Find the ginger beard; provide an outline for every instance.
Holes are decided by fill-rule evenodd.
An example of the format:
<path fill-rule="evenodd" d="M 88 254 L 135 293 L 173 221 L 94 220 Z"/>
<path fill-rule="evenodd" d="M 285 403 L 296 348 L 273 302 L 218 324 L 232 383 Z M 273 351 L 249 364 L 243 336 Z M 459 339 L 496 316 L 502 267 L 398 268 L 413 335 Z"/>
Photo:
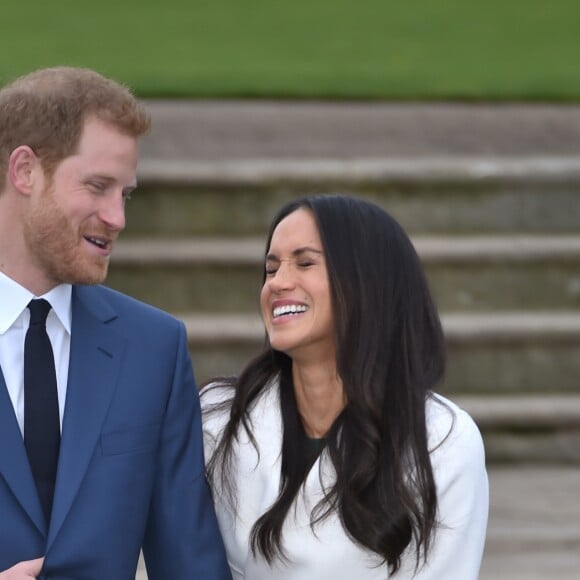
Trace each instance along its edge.
<path fill-rule="evenodd" d="M 104 281 L 108 273 L 109 257 L 96 254 L 87 250 L 87 242 L 84 236 L 89 234 L 94 235 L 106 235 L 114 239 L 118 235 L 110 231 L 101 224 L 90 227 L 90 217 L 77 225 L 71 220 L 55 198 L 53 184 L 50 182 L 40 197 L 32 204 L 23 225 L 24 238 L 30 257 L 43 274 L 56 285 L 63 283 L 80 284 L 98 284 Z"/>

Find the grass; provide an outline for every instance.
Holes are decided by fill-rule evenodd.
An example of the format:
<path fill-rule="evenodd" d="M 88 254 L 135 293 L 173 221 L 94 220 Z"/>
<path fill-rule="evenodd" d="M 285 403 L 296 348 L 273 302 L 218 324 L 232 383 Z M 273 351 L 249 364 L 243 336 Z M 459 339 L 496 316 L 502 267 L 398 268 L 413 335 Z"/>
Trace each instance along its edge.
<path fill-rule="evenodd" d="M 249 97 L 350 99 L 580 100 L 580 37 L 577 24 L 580 20 L 580 3 L 576 0 L 489 0 L 480 3 L 473 0 L 295 0 L 291 2 L 276 0 L 92 0 L 54 0 L 50 2 L 36 0 L 36 6 L 21 2 L 6 3 L 0 13 L 0 83 L 38 67 L 60 64 L 89 66 L 126 83 L 144 97 Z"/>

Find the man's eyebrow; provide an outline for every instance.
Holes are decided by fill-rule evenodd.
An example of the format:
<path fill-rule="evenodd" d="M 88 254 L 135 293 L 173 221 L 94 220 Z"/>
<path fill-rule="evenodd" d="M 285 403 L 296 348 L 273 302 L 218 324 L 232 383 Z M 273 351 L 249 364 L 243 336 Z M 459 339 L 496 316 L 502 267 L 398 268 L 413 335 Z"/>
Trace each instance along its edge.
<path fill-rule="evenodd" d="M 115 183 L 116 179 L 110 175 L 98 173 L 92 173 L 85 176 L 85 181 L 89 181 L 95 179 L 103 181 L 108 184 Z M 135 182 L 130 183 L 127 187 L 123 188 L 123 191 L 132 191 L 137 188 L 137 181 L 133 181 Z"/>
<path fill-rule="evenodd" d="M 85 179 L 98 179 L 110 182 L 111 181 L 115 181 L 115 178 L 105 173 L 93 172 L 89 172 L 85 175 Z"/>
<path fill-rule="evenodd" d="M 298 248 L 292 252 L 292 256 L 298 257 L 306 253 L 313 253 L 321 255 L 323 254 L 322 250 L 317 249 L 309 246 Z M 278 255 L 271 253 L 266 254 L 266 261 L 279 261 Z"/>

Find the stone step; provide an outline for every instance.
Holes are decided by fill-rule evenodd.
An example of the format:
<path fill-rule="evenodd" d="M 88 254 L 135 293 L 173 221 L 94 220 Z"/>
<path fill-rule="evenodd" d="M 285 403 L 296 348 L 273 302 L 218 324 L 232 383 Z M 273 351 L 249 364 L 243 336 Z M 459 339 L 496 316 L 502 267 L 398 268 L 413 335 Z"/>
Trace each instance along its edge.
<path fill-rule="evenodd" d="M 414 243 L 424 263 L 439 308 L 444 311 L 480 311 L 496 309 L 563 310 L 580 309 L 580 236 L 511 235 L 507 236 L 414 236 Z M 221 238 L 153 239 L 123 239 L 117 244 L 107 284 L 165 309 L 234 312 L 241 311 L 255 311 L 261 281 L 264 240 L 256 238 L 225 239 Z"/>
<path fill-rule="evenodd" d="M 488 461 L 495 463 L 536 462 L 559 464 L 566 463 L 580 464 L 580 395 L 505 395 L 501 394 L 493 396 L 454 396 L 453 400 L 465 409 L 474 417 L 484 436 Z"/>
<path fill-rule="evenodd" d="M 490 484 L 490 514 L 486 546 L 480 580 L 542 580 L 556 578 L 563 580 L 577 579 L 580 566 L 580 503 L 577 498 L 580 487 L 580 470 L 575 466 L 544 466 L 518 465 L 514 466 L 491 466 L 489 470 Z"/>
<path fill-rule="evenodd" d="M 208 100 L 156 100 L 145 103 L 152 116 L 152 129 L 141 145 L 141 154 L 144 158 L 199 160 L 245 159 L 266 157 L 272 159 L 295 158 L 337 158 L 341 159 L 383 157 L 391 159 L 403 156 L 413 158 L 441 155 L 452 156 L 462 155 L 485 156 L 580 155 L 580 105 L 571 103 L 441 102 L 330 101 L 246 99 Z"/>
<path fill-rule="evenodd" d="M 262 256 L 264 231 L 283 202 L 307 192 L 342 192 L 377 200 L 414 235 L 514 234 L 580 234 L 579 158 L 580 109 L 577 105 L 432 103 L 335 103 L 223 101 L 167 102 L 148 102 L 153 118 L 152 134 L 143 142 L 139 190 L 128 206 L 128 228 L 123 238 L 160 238 L 137 258 L 125 257 L 118 266 L 139 278 L 138 260 L 155 261 L 164 236 L 258 236 L 254 256 Z M 577 432 L 580 337 L 578 313 L 554 312 L 509 312 L 497 314 L 444 314 L 451 359 L 447 390 L 477 418 L 486 439 L 490 461 L 491 508 L 489 532 L 481 580 L 577 579 L 580 567 L 579 503 L 580 473 L 577 467 L 502 465 L 493 462 L 525 458 L 570 461 L 572 439 L 560 435 Z M 232 313 L 194 315 L 179 307 L 187 300 L 171 293 L 173 282 L 162 285 L 169 309 L 184 313 L 198 378 L 233 373 L 260 347 L 264 333 L 258 317 L 235 314 L 248 308 L 234 305 L 237 296 L 256 296 L 258 287 L 242 288 L 238 273 L 260 262 L 230 260 L 235 250 L 185 241 L 183 250 L 173 249 L 167 280 L 184 265 L 189 268 L 191 251 L 200 252 L 206 264 L 229 269 L 230 277 L 217 296 L 231 295 Z M 549 257 L 542 275 L 537 246 L 527 266 L 538 264 L 538 274 L 528 285 L 550 285 L 551 260 L 559 267 L 579 260 Z M 214 311 L 203 283 L 187 289 L 200 312 Z M 505 246 L 499 251 L 506 270 L 523 268 L 524 258 L 507 260 Z M 562 303 L 569 303 L 568 285 L 560 279 L 553 287 L 562 291 Z M 236 242 L 242 255 L 246 255 L 245 240 Z M 491 293 L 510 293 L 505 284 Z M 477 266 L 498 266 L 495 258 Z M 490 238 L 486 243 L 487 256 L 493 255 Z M 556 311 L 561 306 L 547 303 L 544 308 Z M 472 255 L 461 262 L 467 271 Z M 538 430 L 526 432 L 528 420 Z M 147 579 L 142 566 L 136 578 Z M 532 292 L 532 287 L 513 293 Z"/>
<path fill-rule="evenodd" d="M 233 236 L 244 235 L 262 235 L 272 217 L 283 203 L 305 193 L 345 193 L 373 200 L 391 212 L 410 233 L 461 233 L 520 232 L 569 233 L 578 232 L 580 221 L 580 160 L 576 157 L 482 157 L 455 156 L 449 157 L 394 158 L 369 158 L 255 159 L 198 161 L 143 159 L 139 166 L 140 187 L 129 207 L 127 235 L 151 237 L 201 235 Z"/>
<path fill-rule="evenodd" d="M 580 395 L 580 312 L 545 312 L 541 313 L 515 312 L 474 314 L 443 314 L 442 320 L 449 348 L 448 372 L 442 390 L 447 393 L 462 394 L 573 393 Z M 236 374 L 248 360 L 260 351 L 264 340 L 264 330 L 259 316 L 243 314 L 205 314 L 183 313 L 179 316 L 186 324 L 197 377 L 200 384 L 213 376 Z"/>

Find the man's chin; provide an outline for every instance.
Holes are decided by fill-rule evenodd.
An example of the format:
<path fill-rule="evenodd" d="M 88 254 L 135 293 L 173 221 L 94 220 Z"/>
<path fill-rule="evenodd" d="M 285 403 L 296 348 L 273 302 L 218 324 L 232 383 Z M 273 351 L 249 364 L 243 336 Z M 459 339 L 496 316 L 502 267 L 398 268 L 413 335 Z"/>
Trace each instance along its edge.
<path fill-rule="evenodd" d="M 104 273 L 87 277 L 83 283 L 82 281 L 82 284 L 89 285 L 96 285 L 101 284 L 105 281 L 107 276 L 107 272 L 104 272 Z"/>
<path fill-rule="evenodd" d="M 82 272 L 74 272 L 63 281 L 71 284 L 86 285 L 93 285 L 102 284 L 106 279 L 108 272 L 108 268 L 95 268 L 88 270 L 88 269 Z"/>

